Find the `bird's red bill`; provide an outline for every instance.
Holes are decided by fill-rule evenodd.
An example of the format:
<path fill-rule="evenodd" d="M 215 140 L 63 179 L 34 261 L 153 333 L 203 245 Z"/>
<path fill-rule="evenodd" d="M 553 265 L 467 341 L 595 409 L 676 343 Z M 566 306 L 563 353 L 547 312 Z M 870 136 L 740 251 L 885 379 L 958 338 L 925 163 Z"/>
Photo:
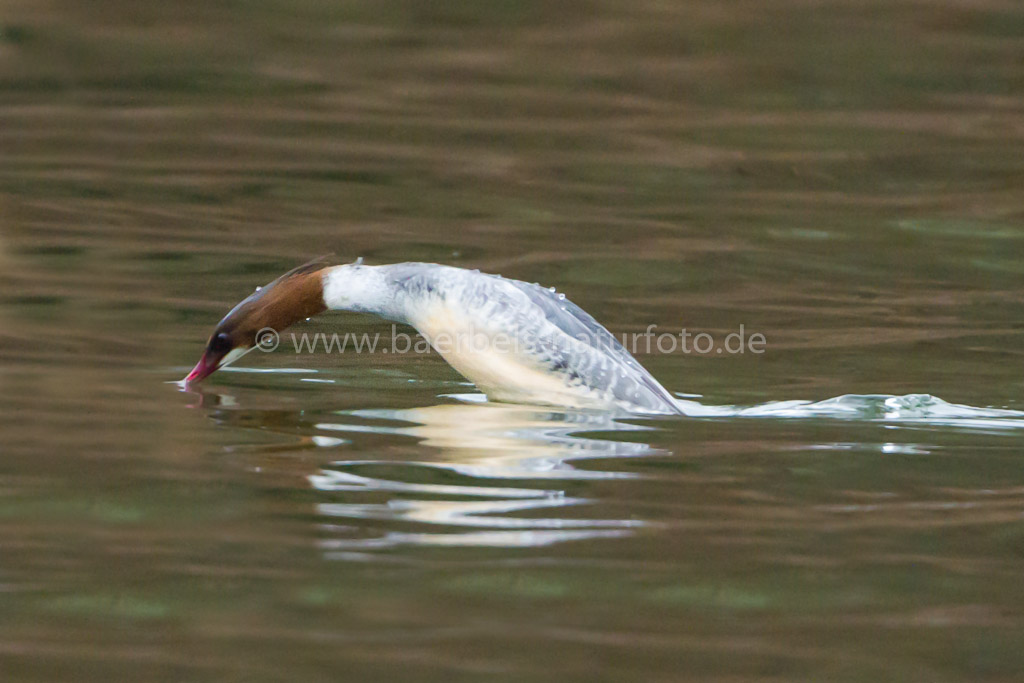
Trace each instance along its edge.
<path fill-rule="evenodd" d="M 204 353 L 202 357 L 192 370 L 183 380 L 186 385 L 196 383 L 201 381 L 217 370 L 220 358 L 212 357 L 208 353 Z"/>

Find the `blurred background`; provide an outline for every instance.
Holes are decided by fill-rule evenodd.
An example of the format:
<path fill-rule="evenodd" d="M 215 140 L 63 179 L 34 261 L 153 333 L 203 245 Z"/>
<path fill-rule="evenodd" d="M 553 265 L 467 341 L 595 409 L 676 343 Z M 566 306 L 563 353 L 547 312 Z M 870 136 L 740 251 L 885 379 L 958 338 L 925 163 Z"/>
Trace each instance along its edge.
<path fill-rule="evenodd" d="M 1021 408 L 1021 287 L 1024 259 L 1024 8 L 1010 0 L 469 1 L 231 0 L 165 2 L 5 0 L 0 9 L 0 675 L 6 681 L 271 681 L 400 680 L 1015 681 L 1024 667 L 1024 480 L 1020 428 L 1009 420 L 903 424 L 868 406 L 854 419 L 751 419 L 627 420 L 449 399 L 472 390 L 437 356 L 253 354 L 194 394 L 172 385 L 194 364 L 213 325 L 233 303 L 292 266 L 331 251 L 343 260 L 445 262 L 557 287 L 619 335 L 654 325 L 724 335 L 742 326 L 767 337 L 764 355 L 649 354 L 639 358 L 668 388 L 716 406 L 861 394 L 930 394 L 968 406 Z M 336 314 L 306 324 L 301 331 L 389 332 L 386 322 Z"/>

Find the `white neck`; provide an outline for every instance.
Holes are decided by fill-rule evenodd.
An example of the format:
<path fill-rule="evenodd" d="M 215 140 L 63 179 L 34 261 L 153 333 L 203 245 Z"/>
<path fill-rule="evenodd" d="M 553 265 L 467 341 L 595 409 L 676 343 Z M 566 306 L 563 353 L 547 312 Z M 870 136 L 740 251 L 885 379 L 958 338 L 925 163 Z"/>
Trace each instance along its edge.
<path fill-rule="evenodd" d="M 404 304 L 380 267 L 352 264 L 348 264 L 325 269 L 323 277 L 323 299 L 327 309 L 371 313 L 398 322 L 406 322 L 406 314 Z"/>

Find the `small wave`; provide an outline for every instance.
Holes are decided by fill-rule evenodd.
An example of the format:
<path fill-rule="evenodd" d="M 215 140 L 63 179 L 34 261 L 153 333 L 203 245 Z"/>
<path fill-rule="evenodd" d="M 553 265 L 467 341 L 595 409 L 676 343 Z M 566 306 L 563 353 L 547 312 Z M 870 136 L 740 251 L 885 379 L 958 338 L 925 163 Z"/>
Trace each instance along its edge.
<path fill-rule="evenodd" d="M 929 394 L 890 395 L 886 394 L 847 394 L 816 402 L 804 400 L 776 401 L 752 406 L 706 405 L 694 400 L 677 399 L 676 403 L 684 414 L 691 417 L 815 418 L 936 424 L 986 429 L 1024 429 L 1024 411 L 1000 408 L 978 407 L 951 403 Z"/>

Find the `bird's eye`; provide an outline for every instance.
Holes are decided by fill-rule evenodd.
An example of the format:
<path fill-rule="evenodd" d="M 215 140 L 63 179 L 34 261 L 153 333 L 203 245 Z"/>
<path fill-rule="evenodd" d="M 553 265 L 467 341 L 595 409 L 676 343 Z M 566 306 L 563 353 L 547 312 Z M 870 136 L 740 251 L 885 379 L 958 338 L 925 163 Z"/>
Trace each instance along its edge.
<path fill-rule="evenodd" d="M 230 350 L 232 345 L 229 335 L 222 332 L 214 335 L 210 340 L 208 346 L 209 350 L 214 353 L 226 353 Z"/>

